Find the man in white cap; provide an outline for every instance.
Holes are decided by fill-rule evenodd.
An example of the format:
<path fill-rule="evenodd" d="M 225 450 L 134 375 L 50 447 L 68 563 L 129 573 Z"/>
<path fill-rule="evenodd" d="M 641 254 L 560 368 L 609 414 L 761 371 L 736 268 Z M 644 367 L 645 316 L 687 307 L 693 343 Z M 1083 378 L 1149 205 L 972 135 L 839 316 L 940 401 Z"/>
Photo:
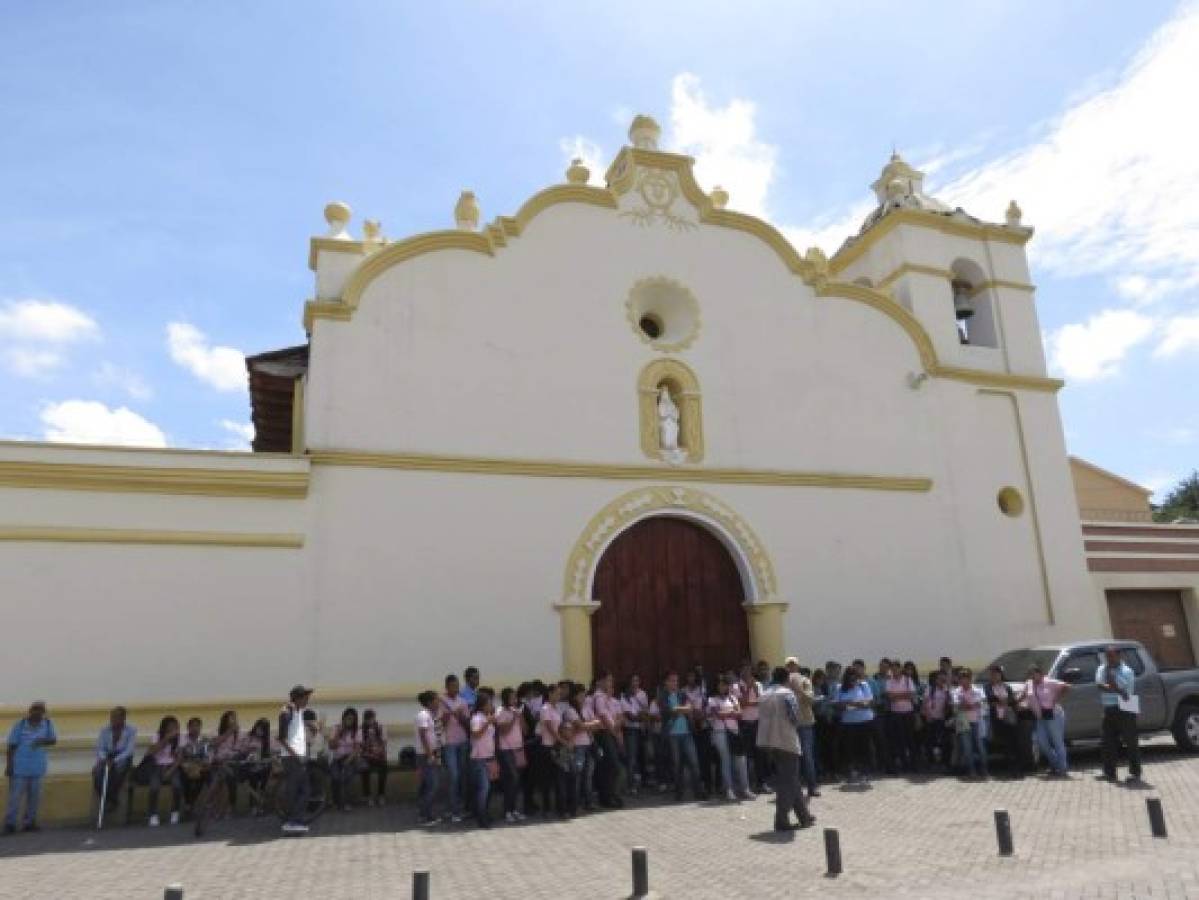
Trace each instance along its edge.
<path fill-rule="evenodd" d="M 798 734 L 802 750 L 801 767 L 803 779 L 807 786 L 809 798 L 819 797 L 816 769 L 815 738 L 814 689 L 809 678 L 800 671 L 801 667 L 797 658 L 792 656 L 785 659 L 785 667 L 789 674 L 788 684 L 796 697 L 799 709 L 799 719 Z"/>

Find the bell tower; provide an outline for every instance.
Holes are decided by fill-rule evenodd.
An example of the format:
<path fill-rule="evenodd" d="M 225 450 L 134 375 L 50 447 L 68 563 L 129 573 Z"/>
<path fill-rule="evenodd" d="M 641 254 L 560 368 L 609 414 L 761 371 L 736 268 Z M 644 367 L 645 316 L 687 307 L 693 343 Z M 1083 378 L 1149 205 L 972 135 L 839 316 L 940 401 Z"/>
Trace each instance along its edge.
<path fill-rule="evenodd" d="M 1045 359 L 1024 246 L 1034 231 L 1021 223 L 1022 213 L 1013 200 L 1002 224 L 986 222 L 925 193 L 924 173 L 911 166 L 897 153 L 893 153 L 871 186 L 878 202 L 855 236 L 848 239 L 830 261 L 830 270 L 836 278 L 879 289 L 913 314 L 929 334 L 940 364 L 1009 374 L 1045 376 Z"/>

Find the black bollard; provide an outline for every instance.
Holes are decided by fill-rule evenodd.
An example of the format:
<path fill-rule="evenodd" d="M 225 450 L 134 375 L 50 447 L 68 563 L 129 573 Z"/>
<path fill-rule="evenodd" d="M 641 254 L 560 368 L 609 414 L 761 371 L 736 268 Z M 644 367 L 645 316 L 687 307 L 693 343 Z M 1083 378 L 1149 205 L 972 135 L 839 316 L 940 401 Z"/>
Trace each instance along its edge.
<path fill-rule="evenodd" d="M 824 828 L 824 837 L 827 865 L 827 877 L 836 877 L 843 872 L 838 830 L 834 828 Z"/>
<path fill-rule="evenodd" d="M 429 900 L 430 894 L 430 875 L 428 871 L 420 870 L 413 872 L 413 900 Z"/>
<path fill-rule="evenodd" d="M 633 885 L 632 898 L 646 898 L 649 894 L 648 863 L 648 853 L 646 847 L 633 847 L 632 852 L 632 875 Z"/>
<path fill-rule="evenodd" d="M 1146 802 L 1151 826 L 1152 833 L 1155 838 L 1167 838 L 1167 832 L 1162 805 L 1159 798 L 1147 798 Z"/>
<path fill-rule="evenodd" d="M 177 884 L 168 885 L 164 891 L 164 900 L 183 900 L 184 894 L 183 887 L 176 883 Z"/>
<path fill-rule="evenodd" d="M 995 809 L 994 815 L 998 846 L 1000 856 L 1012 856 L 1014 851 L 1009 814 L 1005 809 Z"/>

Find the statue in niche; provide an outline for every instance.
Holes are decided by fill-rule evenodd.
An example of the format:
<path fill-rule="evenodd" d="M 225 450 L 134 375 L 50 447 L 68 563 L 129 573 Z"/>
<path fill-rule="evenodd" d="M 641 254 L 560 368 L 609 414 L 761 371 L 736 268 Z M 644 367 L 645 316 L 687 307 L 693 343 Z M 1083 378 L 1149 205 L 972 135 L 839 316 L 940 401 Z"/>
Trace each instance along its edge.
<path fill-rule="evenodd" d="M 679 445 L 680 429 L 680 411 L 673 399 L 667 386 L 664 384 L 659 387 L 657 406 L 659 425 L 659 442 L 662 458 L 672 464 L 680 464 L 686 460 L 687 451 Z"/>

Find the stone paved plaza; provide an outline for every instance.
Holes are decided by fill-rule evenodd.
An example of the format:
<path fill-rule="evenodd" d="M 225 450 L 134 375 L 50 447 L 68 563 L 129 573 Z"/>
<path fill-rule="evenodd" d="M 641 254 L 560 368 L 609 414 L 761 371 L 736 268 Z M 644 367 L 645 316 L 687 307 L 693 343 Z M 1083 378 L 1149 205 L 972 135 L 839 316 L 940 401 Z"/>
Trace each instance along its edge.
<path fill-rule="evenodd" d="M 0 840 L 0 898 L 160 898 L 167 882 L 179 881 L 187 898 L 407 898 L 414 867 L 432 870 L 432 898 L 617 898 L 630 894 L 630 847 L 640 844 L 649 847 L 651 888 L 665 898 L 903 897 L 1199 898 L 1199 758 L 1183 756 L 1159 738 L 1147 752 L 1145 791 L 1096 782 L 1097 754 L 1078 752 L 1072 780 L 963 782 L 945 777 L 918 784 L 902 778 L 882 779 L 862 793 L 829 785 L 815 805 L 819 827 L 779 838 L 771 829 L 772 807 L 765 797 L 748 804 L 649 802 L 564 823 L 530 823 L 481 831 L 471 827 L 416 829 L 410 805 L 323 816 L 306 839 L 281 839 L 267 820 L 240 819 L 216 824 L 210 837 L 193 841 L 189 827 L 118 827 L 99 834 L 83 828 L 54 829 Z M 840 829 L 846 873 L 836 880 L 826 878 L 821 829 L 826 825 Z M 1017 855 L 1006 859 L 997 855 L 992 816 L 998 806 L 1011 811 Z M 1148 795 L 1162 798 L 1170 834 L 1167 840 L 1152 839 L 1144 806 Z"/>

